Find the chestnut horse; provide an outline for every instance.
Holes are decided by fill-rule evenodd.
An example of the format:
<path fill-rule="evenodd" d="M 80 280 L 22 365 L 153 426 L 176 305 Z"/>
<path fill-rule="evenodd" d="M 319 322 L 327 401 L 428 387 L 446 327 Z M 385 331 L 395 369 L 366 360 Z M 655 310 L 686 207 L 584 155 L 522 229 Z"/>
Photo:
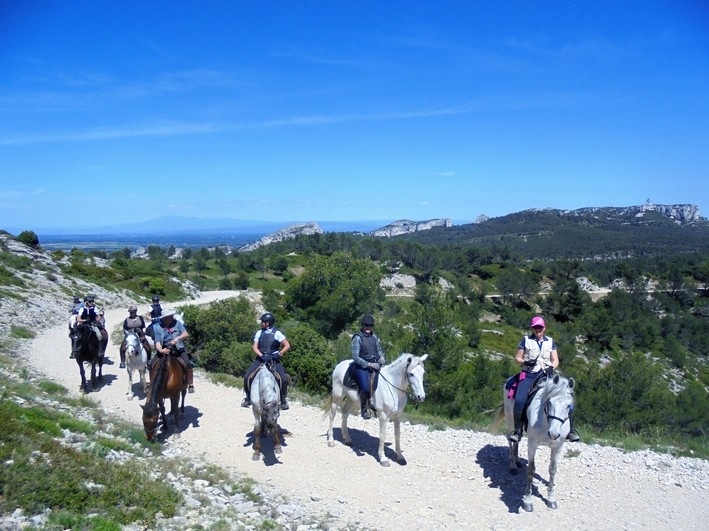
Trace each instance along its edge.
<path fill-rule="evenodd" d="M 164 400 L 169 398 L 171 403 L 171 413 L 173 417 L 175 426 L 175 437 L 179 439 L 180 433 L 179 418 L 180 412 L 184 413 L 184 405 L 187 388 L 186 371 L 178 356 L 171 354 L 153 360 L 150 372 L 150 383 L 147 393 L 145 405 L 141 405 L 143 412 L 143 424 L 147 439 L 151 441 L 155 438 L 158 427 L 158 422 L 161 418 L 163 431 L 168 431 L 169 425 L 165 410 Z M 181 393 L 181 404 L 178 408 Z"/>

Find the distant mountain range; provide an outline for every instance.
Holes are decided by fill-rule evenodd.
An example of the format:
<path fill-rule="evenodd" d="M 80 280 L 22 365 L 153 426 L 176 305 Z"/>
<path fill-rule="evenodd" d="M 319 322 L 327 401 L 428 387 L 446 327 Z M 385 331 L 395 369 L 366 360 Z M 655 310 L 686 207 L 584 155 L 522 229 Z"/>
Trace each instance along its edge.
<path fill-rule="evenodd" d="M 644 255 L 667 255 L 675 253 L 694 253 L 709 254 L 709 221 L 701 216 L 697 207 L 693 205 L 646 205 L 626 207 L 581 208 L 577 210 L 535 209 L 519 212 L 496 218 L 482 219 L 476 223 L 447 227 L 435 227 L 430 230 L 404 235 L 398 237 L 418 242 L 442 245 L 467 245 L 498 249 L 502 252 L 517 254 L 529 259 L 548 258 L 600 259 L 611 257 L 626 257 Z"/>
<path fill-rule="evenodd" d="M 225 218 L 205 218 L 178 216 L 164 216 L 147 221 L 95 227 L 73 227 L 57 229 L 49 228 L 32 229 L 41 238 L 48 235 L 155 235 L 188 234 L 192 235 L 201 233 L 220 234 L 266 234 L 280 230 L 298 222 L 275 222 L 252 220 L 240 220 Z M 364 220 L 360 221 L 345 221 L 317 222 L 324 231 L 331 232 L 369 232 L 389 222 L 381 220 Z M 8 232 L 16 234 L 25 229 L 9 228 Z"/>

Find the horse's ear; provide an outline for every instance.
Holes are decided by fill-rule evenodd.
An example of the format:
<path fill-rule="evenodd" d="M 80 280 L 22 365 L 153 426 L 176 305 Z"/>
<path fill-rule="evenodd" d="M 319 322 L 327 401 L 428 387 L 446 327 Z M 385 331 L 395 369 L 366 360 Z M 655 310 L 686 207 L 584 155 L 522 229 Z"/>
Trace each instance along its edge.
<path fill-rule="evenodd" d="M 553 382 L 555 385 L 559 383 L 560 379 L 560 375 L 558 374 L 557 373 L 554 377 Z"/>
<path fill-rule="evenodd" d="M 573 390 L 575 386 L 575 380 L 572 378 L 570 378 L 568 384 L 569 389 Z"/>
<path fill-rule="evenodd" d="M 428 356 L 428 354 L 424 354 L 424 355 L 420 357 L 420 361 L 422 362 L 426 360 Z"/>

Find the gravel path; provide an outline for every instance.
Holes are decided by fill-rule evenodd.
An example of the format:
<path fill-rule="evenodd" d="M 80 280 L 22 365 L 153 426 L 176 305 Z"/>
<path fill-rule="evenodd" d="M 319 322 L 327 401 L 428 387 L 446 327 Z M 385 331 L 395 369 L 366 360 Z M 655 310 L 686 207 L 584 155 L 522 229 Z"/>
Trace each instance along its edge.
<path fill-rule="evenodd" d="M 545 447 L 537 453 L 538 491 L 531 514 L 519 510 L 526 475 L 511 476 L 506 469 L 507 444 L 503 436 L 462 430 L 430 431 L 422 426 L 402 424 L 402 447 L 409 464 L 382 468 L 376 460 L 378 422 L 349 418 L 354 447 L 342 445 L 337 415 L 335 433 L 336 447 L 328 448 L 325 437 L 327 426 L 321 409 L 291 401 L 291 409 L 281 414 L 281 427 L 289 433 L 282 455 L 274 456 L 269 438 L 264 441 L 265 458 L 252 462 L 251 437 L 253 419 L 250 409 L 239 408 L 242 391 L 211 383 L 201 371 L 195 371 L 196 394 L 188 395 L 181 437 L 170 436 L 167 444 L 179 446 L 189 455 L 199 456 L 233 473 L 247 476 L 287 497 L 292 504 L 304 506 L 314 514 L 330 514 L 355 527 L 377 529 L 638 529 L 706 529 L 709 512 L 706 506 L 709 489 L 709 461 L 673 457 L 652 452 L 623 453 L 615 449 L 580 443 L 566 445 L 557 476 L 558 510 L 551 510 L 544 505 L 549 452 Z M 70 346 L 65 325 L 54 327 L 32 342 L 30 361 L 33 366 L 79 394 L 78 366 L 69 357 Z M 127 401 L 127 374 L 118 368 L 118 346 L 109 344 L 104 370 L 105 384 L 90 396 L 111 414 L 121 415 L 141 426 L 141 391 L 133 401 Z M 107 310 L 107 323 L 111 332 L 128 313 L 122 308 Z M 229 292 L 203 293 L 198 304 L 234 295 Z M 388 454 L 393 460 L 393 426 L 388 427 Z M 526 457 L 526 441 L 521 442 L 521 455 Z"/>

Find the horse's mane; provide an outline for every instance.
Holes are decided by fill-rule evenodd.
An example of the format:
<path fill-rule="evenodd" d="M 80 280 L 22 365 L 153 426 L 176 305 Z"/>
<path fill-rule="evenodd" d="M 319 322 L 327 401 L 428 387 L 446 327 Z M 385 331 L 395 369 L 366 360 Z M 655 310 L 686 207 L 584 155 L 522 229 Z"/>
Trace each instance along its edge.
<path fill-rule="evenodd" d="M 398 367 L 400 364 L 404 364 L 408 363 L 408 358 L 414 358 L 415 360 L 416 356 L 410 353 L 402 353 L 399 357 L 389 364 L 387 366 L 393 369 Z"/>
<path fill-rule="evenodd" d="M 169 357 L 164 356 L 161 363 L 159 363 L 156 376 L 155 377 L 154 382 L 151 382 L 146 400 L 146 408 L 148 408 L 152 405 L 156 407 L 157 402 L 154 397 L 159 396 L 161 390 L 166 386 L 167 372 L 166 366 L 169 361 Z"/>
<path fill-rule="evenodd" d="M 550 400 L 563 397 L 568 394 L 573 399 L 573 391 L 569 386 L 569 379 L 558 374 L 559 380 L 555 385 L 554 381 L 555 377 L 547 379 L 546 383 L 543 388 L 543 395 L 545 399 Z"/>

